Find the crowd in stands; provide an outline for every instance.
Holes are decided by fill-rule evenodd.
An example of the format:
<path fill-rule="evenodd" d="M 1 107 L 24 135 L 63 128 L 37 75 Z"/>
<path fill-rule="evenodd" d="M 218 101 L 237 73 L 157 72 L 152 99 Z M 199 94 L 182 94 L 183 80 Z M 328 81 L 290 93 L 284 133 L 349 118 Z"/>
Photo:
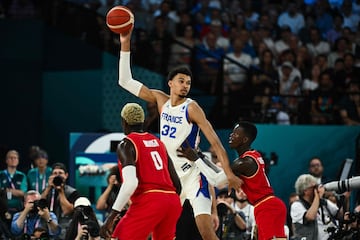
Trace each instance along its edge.
<path fill-rule="evenodd" d="M 37 1 L 33 0 L 1 0 L 0 11 L 2 17 L 18 19 L 40 16 L 52 25 L 116 54 L 119 47 L 118 36 L 114 34 L 106 27 L 105 18 L 107 11 L 115 5 L 127 5 L 135 14 L 135 35 L 133 57 L 134 64 L 162 74 L 167 75 L 168 70 L 177 65 L 187 65 L 194 71 L 193 85 L 207 95 L 218 95 L 223 116 L 231 122 L 240 118 L 262 123 L 293 124 L 339 124 L 356 125 L 360 124 L 359 99 L 359 81 L 360 31 L 358 31 L 360 18 L 360 0 L 335 0 L 281 1 L 259 0 L 255 1 L 219 0 L 200 0 L 194 1 L 176 0 L 126 0 L 122 1 L 108 0 Z"/>
<path fill-rule="evenodd" d="M 81 196 L 79 191 L 75 187 L 68 185 L 67 181 L 69 173 L 65 164 L 60 162 L 53 163 L 51 166 L 48 166 L 49 161 L 47 152 L 36 145 L 29 148 L 29 162 L 22 162 L 22 166 L 28 164 L 27 172 L 18 169 L 20 162 L 20 154 L 15 150 L 9 150 L 6 155 L 5 159 L 6 167 L 0 170 L 0 239 L 40 239 L 44 240 L 51 239 L 66 240 L 82 239 L 88 235 L 89 239 L 100 239 L 99 234 L 103 218 L 97 217 L 95 212 L 104 213 L 104 218 L 107 216 L 106 213 L 110 212 L 112 205 L 116 198 L 120 187 L 120 173 L 116 163 L 108 172 L 108 186 L 96 200 L 92 204 L 88 198 Z"/>

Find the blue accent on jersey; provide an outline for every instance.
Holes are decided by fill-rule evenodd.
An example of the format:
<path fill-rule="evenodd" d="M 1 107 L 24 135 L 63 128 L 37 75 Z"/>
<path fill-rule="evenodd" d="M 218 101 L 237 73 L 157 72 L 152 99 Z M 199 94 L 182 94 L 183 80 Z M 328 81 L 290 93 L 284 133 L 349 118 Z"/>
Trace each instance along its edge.
<path fill-rule="evenodd" d="M 201 192 L 205 197 L 210 199 L 210 194 L 208 185 L 209 185 L 207 180 L 205 176 L 201 173 L 200 172 L 201 180 L 201 186 L 198 191 L 196 196 L 200 196 L 199 195 Z"/>
<path fill-rule="evenodd" d="M 190 147 L 195 148 L 196 139 L 198 134 L 199 127 L 195 124 L 193 124 L 191 131 L 189 135 L 184 142 L 182 143 L 181 147 L 182 147 L 186 148 L 187 146 L 186 140 L 189 142 L 190 146 Z"/>

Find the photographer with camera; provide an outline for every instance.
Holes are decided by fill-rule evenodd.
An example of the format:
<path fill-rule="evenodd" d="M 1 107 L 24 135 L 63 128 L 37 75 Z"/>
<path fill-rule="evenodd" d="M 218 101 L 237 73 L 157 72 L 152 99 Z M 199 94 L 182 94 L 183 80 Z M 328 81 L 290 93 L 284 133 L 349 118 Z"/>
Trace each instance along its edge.
<path fill-rule="evenodd" d="M 49 210 L 48 205 L 45 199 L 41 199 L 41 196 L 39 192 L 32 190 L 25 193 L 24 210 L 20 212 L 14 214 L 11 225 L 11 232 L 16 236 L 23 234 L 33 235 L 34 230 L 38 227 L 42 227 L 48 230 L 49 236 L 54 237 L 60 235 L 61 229 L 58 223 L 57 218 L 55 214 Z"/>
<path fill-rule="evenodd" d="M 80 197 L 78 191 L 74 188 L 66 184 L 66 181 L 68 177 L 68 172 L 66 166 L 62 163 L 59 162 L 52 165 L 52 174 L 49 178 L 47 186 L 41 195 L 42 198 L 47 199 L 50 205 L 50 211 L 53 211 L 56 215 L 58 219 L 59 224 L 62 229 L 62 231 L 58 239 L 64 239 L 66 232 L 66 230 L 72 218 L 72 215 L 74 211 L 74 202 Z"/>
<path fill-rule="evenodd" d="M 339 221 L 342 217 L 342 208 L 339 209 L 336 204 L 327 199 L 323 198 L 325 191 L 324 186 L 317 184 L 317 179 L 313 176 L 309 174 L 303 174 L 298 177 L 295 183 L 296 192 L 299 196 L 299 200 L 292 203 L 290 211 L 291 217 L 295 228 L 294 231 L 295 237 L 298 239 L 306 238 L 308 240 L 328 240 L 331 234 L 330 229 L 338 228 Z"/>
<path fill-rule="evenodd" d="M 90 202 L 87 197 L 80 197 L 75 201 L 74 206 L 74 212 L 72 220 L 67 230 L 65 240 L 100 240 L 100 236 L 99 232 L 100 230 L 100 226 L 97 219 Z"/>
<path fill-rule="evenodd" d="M 245 240 L 243 234 L 246 230 L 246 226 L 245 217 L 242 213 L 237 212 L 234 206 L 234 198 L 235 198 L 234 194 L 228 195 L 228 188 L 220 189 L 217 195 L 217 210 L 220 222 L 220 225 L 216 232 L 218 237 L 223 240 L 235 240 L 233 239 Z"/>
<path fill-rule="evenodd" d="M 105 211 L 105 217 L 106 217 L 110 214 L 112 207 L 112 206 L 115 201 L 121 186 L 121 179 L 119 169 L 117 165 L 113 166 L 115 167 L 110 168 L 107 180 L 108 185 L 104 192 L 101 194 L 96 203 L 96 209 Z"/>

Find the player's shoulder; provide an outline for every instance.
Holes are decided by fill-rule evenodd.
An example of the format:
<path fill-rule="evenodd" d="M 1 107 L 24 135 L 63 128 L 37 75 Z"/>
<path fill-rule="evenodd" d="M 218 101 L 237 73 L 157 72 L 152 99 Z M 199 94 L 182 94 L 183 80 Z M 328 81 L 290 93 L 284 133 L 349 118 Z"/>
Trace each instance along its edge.
<path fill-rule="evenodd" d="M 162 105 L 166 103 L 170 98 L 170 96 L 163 91 L 162 90 L 154 89 L 150 89 L 153 95 L 156 99 L 157 104 L 161 106 Z"/>
<path fill-rule="evenodd" d="M 188 106 L 188 111 L 193 111 L 198 112 L 198 110 L 202 110 L 201 106 L 199 105 L 197 101 L 190 98 L 189 97 L 186 101 L 186 102 Z"/>
<path fill-rule="evenodd" d="M 129 147 L 129 143 L 130 145 L 134 145 L 133 144 L 132 136 L 129 135 L 127 136 L 120 141 L 117 147 L 118 150 L 122 150 L 128 147 Z"/>

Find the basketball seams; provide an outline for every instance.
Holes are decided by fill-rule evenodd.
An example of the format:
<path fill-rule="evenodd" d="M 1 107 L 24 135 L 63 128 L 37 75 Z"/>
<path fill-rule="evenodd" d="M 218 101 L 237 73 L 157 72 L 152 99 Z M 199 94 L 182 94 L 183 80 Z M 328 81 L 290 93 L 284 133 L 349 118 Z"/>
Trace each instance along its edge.
<path fill-rule="evenodd" d="M 107 18 L 106 25 L 111 29 L 115 30 L 120 30 L 123 28 L 132 27 L 130 26 L 134 24 L 134 16 L 130 9 L 127 8 L 123 6 L 116 6 L 109 10 L 107 14 Z M 121 22 L 123 22 L 121 24 L 117 24 Z"/>

